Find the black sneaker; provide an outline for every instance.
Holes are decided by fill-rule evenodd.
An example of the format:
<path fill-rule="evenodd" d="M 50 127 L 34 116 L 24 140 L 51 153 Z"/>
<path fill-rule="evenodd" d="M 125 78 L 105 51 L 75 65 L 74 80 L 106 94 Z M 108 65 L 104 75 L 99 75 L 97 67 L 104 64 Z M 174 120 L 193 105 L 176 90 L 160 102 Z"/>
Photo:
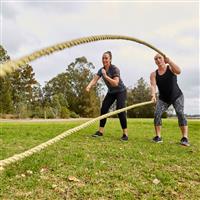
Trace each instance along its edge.
<path fill-rule="evenodd" d="M 99 137 L 104 135 L 100 132 L 98 131 L 97 131 L 96 133 L 91 136 L 94 137 Z"/>
<path fill-rule="evenodd" d="M 181 145 L 186 146 L 190 146 L 188 139 L 189 138 L 183 137 L 182 138 L 180 142 Z"/>
<path fill-rule="evenodd" d="M 158 143 L 162 143 L 163 141 L 161 137 L 157 136 L 156 135 L 153 139 L 153 142 Z"/>
<path fill-rule="evenodd" d="M 122 138 L 121 136 L 121 141 L 127 141 L 128 140 L 128 136 L 125 134 L 123 134 Z"/>

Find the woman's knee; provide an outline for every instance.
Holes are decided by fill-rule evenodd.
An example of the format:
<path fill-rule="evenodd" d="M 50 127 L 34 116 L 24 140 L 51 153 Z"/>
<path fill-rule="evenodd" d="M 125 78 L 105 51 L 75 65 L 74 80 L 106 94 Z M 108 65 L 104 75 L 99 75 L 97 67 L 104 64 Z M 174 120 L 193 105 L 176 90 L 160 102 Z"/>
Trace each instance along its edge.
<path fill-rule="evenodd" d="M 121 118 L 126 118 L 126 112 L 122 112 L 118 114 L 118 117 Z"/>
<path fill-rule="evenodd" d="M 162 120 L 161 116 L 162 118 L 162 113 L 158 112 L 155 112 L 154 115 L 154 125 L 157 126 L 161 126 L 162 124 Z"/>
<path fill-rule="evenodd" d="M 187 120 L 184 114 L 182 113 L 177 113 L 178 120 L 179 126 L 187 126 Z"/>
<path fill-rule="evenodd" d="M 119 103 L 117 102 L 116 108 L 119 109 L 126 107 L 125 106 L 125 102 L 121 102 Z"/>
<path fill-rule="evenodd" d="M 107 110 L 109 109 L 105 109 L 107 108 L 102 106 L 100 111 L 102 115 L 103 114 L 104 114 L 108 112 Z"/>

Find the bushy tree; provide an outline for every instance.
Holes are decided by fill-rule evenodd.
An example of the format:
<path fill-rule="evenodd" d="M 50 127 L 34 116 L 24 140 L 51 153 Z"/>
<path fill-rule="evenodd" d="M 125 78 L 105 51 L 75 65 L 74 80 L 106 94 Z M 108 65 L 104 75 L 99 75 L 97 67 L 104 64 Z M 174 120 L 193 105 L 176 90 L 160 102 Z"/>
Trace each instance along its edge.
<path fill-rule="evenodd" d="M 0 112 L 1 114 L 5 114 L 12 113 L 13 111 L 13 105 L 12 98 L 11 85 L 10 76 L 6 76 L 4 77 L 0 77 Z M 10 58 L 7 54 L 7 51 L 2 47 L 4 46 L 0 45 L 0 64 L 2 64 L 7 61 L 11 59 Z"/>
<path fill-rule="evenodd" d="M 140 78 L 134 88 L 128 88 L 127 93 L 127 104 L 130 105 L 143 102 L 146 101 L 150 101 L 151 99 L 150 87 L 149 86 L 145 81 L 143 78 Z M 132 109 L 127 112 L 128 117 L 133 118 L 148 118 L 153 117 L 154 113 L 154 106 L 155 105 L 151 104 L 149 105 L 148 105 Z"/>
<path fill-rule="evenodd" d="M 0 77 L 0 112 L 5 114 L 9 113 L 16 114 L 20 117 L 30 117 L 32 114 L 33 105 L 35 97 L 34 96 L 34 88 L 38 83 L 35 78 L 35 72 L 34 74 L 33 69 L 29 64 L 25 64 L 27 65 L 23 66 L 14 72 L 3 77 Z M 7 54 L 6 50 L 4 49 L 2 45 L 0 45 L 0 64 L 1 64 L 9 60 L 10 60 L 10 58 Z"/>
<path fill-rule="evenodd" d="M 98 115 L 99 113 L 100 102 L 98 92 L 101 88 L 100 84 L 89 93 L 85 91 L 86 86 L 92 79 L 94 74 L 91 72 L 94 67 L 92 63 L 88 62 L 85 57 L 81 57 L 76 59 L 76 60 L 67 66 L 66 72 L 59 74 L 48 82 L 46 84 L 44 88 L 45 97 L 45 101 L 48 102 L 48 106 L 52 107 L 52 109 L 57 110 L 56 114 L 59 116 L 61 115 L 60 108 L 63 114 L 63 109 L 66 108 L 71 111 L 83 117 L 93 117 Z M 54 95 L 57 95 L 58 97 L 56 105 L 55 103 Z M 65 110 L 64 114 L 67 111 Z"/>
<path fill-rule="evenodd" d="M 21 108 L 23 108 L 23 113 L 26 107 L 27 112 L 27 116 L 28 118 L 30 114 L 31 116 L 32 108 L 33 108 L 32 104 L 34 104 L 34 99 L 35 99 L 34 95 L 36 95 L 34 89 L 38 83 L 35 78 L 35 73 L 33 72 L 33 68 L 28 64 L 26 65 L 12 73 L 10 78 L 11 82 L 12 92 L 12 96 L 14 108 L 15 113 L 20 117 Z"/>

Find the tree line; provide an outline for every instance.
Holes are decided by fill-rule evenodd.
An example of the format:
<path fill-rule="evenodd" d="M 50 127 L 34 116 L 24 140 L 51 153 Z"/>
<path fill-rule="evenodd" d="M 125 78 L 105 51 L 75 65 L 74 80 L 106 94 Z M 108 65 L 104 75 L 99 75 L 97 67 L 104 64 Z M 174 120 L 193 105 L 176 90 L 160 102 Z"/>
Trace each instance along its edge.
<path fill-rule="evenodd" d="M 95 66 L 84 57 L 75 58 L 75 61 L 71 63 L 66 67 L 65 71 L 57 75 L 50 80 L 42 87 L 35 77 L 35 74 L 31 65 L 27 64 L 16 71 L 4 77 L 0 77 L 0 112 L 1 118 L 62 118 L 89 117 L 95 117 L 99 115 L 101 103 L 103 98 L 104 90 L 105 89 L 101 81 L 89 93 L 85 91 L 86 86 L 91 80 L 95 73 L 93 73 Z M 134 87 L 127 87 L 127 105 L 129 105 L 150 100 L 150 90 L 149 86 L 142 77 L 137 82 Z M 153 117 L 154 105 L 147 105 L 147 106 L 136 108 L 128 111 L 127 113 L 128 117 Z M 0 47 L 0 64 L 6 62 L 11 59 L 1 44 Z M 116 106 L 114 104 L 112 108 Z"/>

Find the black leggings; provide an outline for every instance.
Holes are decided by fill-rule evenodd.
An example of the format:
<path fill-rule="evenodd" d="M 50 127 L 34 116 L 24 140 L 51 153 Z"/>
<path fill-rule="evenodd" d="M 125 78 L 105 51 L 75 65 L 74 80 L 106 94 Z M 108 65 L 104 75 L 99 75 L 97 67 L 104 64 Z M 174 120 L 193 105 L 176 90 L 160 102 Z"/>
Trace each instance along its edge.
<path fill-rule="evenodd" d="M 120 109 L 125 107 L 125 103 L 127 95 L 125 89 L 125 91 L 112 94 L 108 93 L 107 94 L 104 99 L 102 104 L 101 111 L 101 115 L 106 114 L 111 106 L 114 102 L 116 99 L 117 103 L 117 109 Z M 127 125 L 126 112 L 122 112 L 118 114 L 118 115 L 122 129 L 126 129 L 127 127 Z M 100 127 L 104 127 L 107 119 L 106 118 L 101 120 L 100 121 Z"/>

